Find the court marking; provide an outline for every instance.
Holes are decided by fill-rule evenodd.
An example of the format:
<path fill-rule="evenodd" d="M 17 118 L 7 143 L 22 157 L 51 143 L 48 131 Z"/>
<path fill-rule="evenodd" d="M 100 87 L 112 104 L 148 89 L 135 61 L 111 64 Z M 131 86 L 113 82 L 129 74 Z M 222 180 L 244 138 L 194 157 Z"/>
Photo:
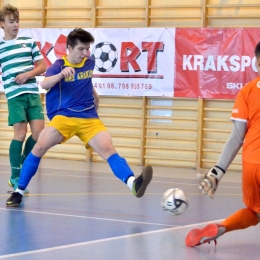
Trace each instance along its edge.
<path fill-rule="evenodd" d="M 148 235 L 152 234 L 165 232 L 169 231 L 182 229 L 200 226 L 201 225 L 205 225 L 214 222 L 220 222 L 224 220 L 222 218 L 221 220 L 217 220 L 204 222 L 188 225 L 169 228 L 159 230 L 143 232 L 141 233 L 126 235 L 108 238 L 103 239 L 99 239 L 91 241 L 84 242 L 72 244 L 61 246 L 47 248 L 43 249 L 35 250 L 19 253 L 4 255 L 0 256 L 0 259 L 4 259 L 12 257 L 28 255 L 53 251 L 58 250 L 66 249 L 76 247 L 83 246 L 100 243 L 106 242 L 123 239 L 135 237 L 140 236 Z"/>
<path fill-rule="evenodd" d="M 57 216 L 70 217 L 86 219 L 100 220 L 105 221 L 118 222 L 136 224 L 151 225 L 158 226 L 173 227 L 177 227 L 177 225 L 172 225 L 157 223 L 144 222 L 134 221 L 125 220 L 115 219 L 106 218 L 92 217 L 76 215 L 72 215 L 59 213 L 46 212 L 38 211 L 34 211 L 19 209 L 0 208 L 0 210 L 7 211 L 16 211 L 21 212 L 38 214 L 49 215 Z"/>
<path fill-rule="evenodd" d="M 56 196 L 86 196 L 92 195 L 90 196 L 97 195 L 107 195 L 114 196 L 121 195 L 132 196 L 132 193 L 127 192 L 123 193 L 118 192 L 118 193 L 87 193 L 81 192 L 83 193 L 38 193 L 40 194 L 34 193 L 30 193 L 23 196 L 28 197 L 33 197 L 40 196 L 38 197 Z M 214 196 L 242 196 L 242 193 L 236 194 L 230 194 L 218 193 Z M 197 192 L 199 193 L 190 193 L 186 192 L 188 196 L 207 196 Z M 146 192 L 145 195 L 162 195 L 162 193 L 160 192 L 156 193 Z M 8 197 L 11 195 L 9 194 L 0 194 L 0 197 Z"/>
<path fill-rule="evenodd" d="M 116 177 L 105 177 L 89 176 L 91 175 L 85 176 L 75 175 L 59 174 L 55 173 L 51 174 L 42 174 L 41 172 L 41 176 L 58 176 L 78 178 L 85 178 L 102 179 L 113 180 L 117 180 Z M 198 183 L 187 183 L 183 182 L 167 181 L 160 181 L 152 180 L 152 183 L 156 183 L 169 184 L 173 183 L 175 184 L 179 184 L 193 186 L 198 186 Z M 235 189 L 241 189 L 240 185 L 239 187 L 226 186 L 220 185 L 218 187 L 224 188 Z M 197 179 L 190 179 L 182 177 L 179 177 L 179 179 L 183 179 L 194 180 L 200 181 Z M 240 182 L 230 182 L 233 183 L 241 184 Z M 229 181 L 224 181 L 221 183 L 227 182 Z M 174 178 L 176 177 L 172 177 L 170 178 Z M 167 177 L 166 177 L 164 178 L 169 178 Z M 0 172 L 1 174 L 1 170 Z M 155 175 L 154 177 L 156 177 Z M 177 177 L 176 178 L 177 180 Z"/>
<path fill-rule="evenodd" d="M 41 174 L 41 176 L 58 176 L 78 178 L 88 178 L 99 179 L 116 180 L 116 178 L 114 177 L 105 177 L 89 176 L 91 175 L 86 176 L 72 175 L 61 174 L 57 174 L 53 173 L 54 174 Z M 167 184 L 174 184 L 192 186 L 198 186 L 198 183 L 187 183 L 183 182 L 165 181 L 160 181 L 152 180 L 152 183 L 156 183 Z M 225 186 L 220 184 L 218 187 L 219 188 L 237 189 L 241 189 L 241 186 L 234 187 L 230 186 Z M 182 177 L 179 177 L 179 179 L 187 179 L 183 177 Z M 233 183 L 242 184 L 239 182 L 230 182 Z M 197 180 L 198 182 L 198 179 L 188 179 L 187 177 L 188 180 Z M 238 196 L 243 195 L 241 194 L 237 194 Z M 220 183 L 224 183 L 226 181 L 224 181 Z M 125 194 L 123 193 L 117 193 L 120 194 Z M 188 195 L 190 194 L 188 193 L 187 193 Z M 176 177 L 171 177 L 174 178 Z M 153 193 L 156 194 L 158 193 Z M 0 172 L 1 174 L 1 170 Z M 165 178 L 167 178 L 166 176 Z M 228 182 L 227 180 L 226 182 Z M 148 194 L 147 192 L 146 194 Z"/>
<path fill-rule="evenodd" d="M 92 176 L 88 175 L 88 176 L 85 175 L 65 174 L 62 172 L 57 171 L 57 172 L 47 174 L 45 173 L 39 173 L 40 175 L 45 176 L 51 175 L 58 176 L 64 176 L 81 178 L 85 178 L 89 177 L 96 178 L 101 178 L 114 180 L 116 178 L 114 177 L 102 177 Z M 113 172 L 109 173 L 102 171 L 81 170 L 73 170 L 63 169 L 66 171 L 71 171 L 88 173 L 97 174 L 101 174 L 99 173 L 106 174 L 114 174 L 112 173 Z M 178 177 L 168 176 L 154 175 L 154 177 L 163 178 L 178 179 L 195 180 L 199 181 L 199 179 L 195 178 L 186 177 L 182 177 L 176 176 Z M 234 183 L 241 184 L 241 181 L 233 181 L 223 180 L 222 178 L 222 183 L 225 182 L 230 183 Z M 10 172 L 0 170 L 0 174 L 4 173 L 5 174 L 10 174 Z M 170 182 L 158 181 L 154 181 L 152 182 L 168 183 Z M 39 170 L 43 170 L 46 168 L 39 168 Z M 53 168 L 47 168 L 45 169 L 49 169 L 53 170 Z M 193 183 L 192 185 L 194 185 Z"/>
<path fill-rule="evenodd" d="M 111 179 L 115 179 L 115 177 L 100 177 L 87 175 L 89 176 L 83 175 L 65 174 L 62 172 L 56 171 L 58 172 L 48 173 L 41 173 L 41 175 L 55 175 L 62 176 L 75 177 L 82 178 L 87 177 L 100 178 Z M 192 180 L 199 181 L 199 179 L 198 178 L 182 177 L 176 176 L 178 177 L 168 176 L 155 175 L 152 177 L 158 178 L 162 178 L 179 179 Z M 86 171 L 86 173 L 89 172 L 95 174 L 103 173 L 104 174 L 112 174 L 114 173 L 110 173 L 104 172 Z M 239 181 L 234 181 L 222 180 L 222 182 L 235 183 L 241 184 L 241 182 Z M 169 182 L 159 181 L 155 181 L 158 182 L 167 183 Z M 77 170 L 74 171 L 77 172 Z"/>

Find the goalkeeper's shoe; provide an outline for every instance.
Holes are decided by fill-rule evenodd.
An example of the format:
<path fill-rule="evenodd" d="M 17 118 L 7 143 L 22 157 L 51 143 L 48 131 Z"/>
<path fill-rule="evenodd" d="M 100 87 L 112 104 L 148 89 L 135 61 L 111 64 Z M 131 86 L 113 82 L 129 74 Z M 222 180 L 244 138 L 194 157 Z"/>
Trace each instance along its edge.
<path fill-rule="evenodd" d="M 18 192 L 12 192 L 12 195 L 8 198 L 6 202 L 6 206 L 11 207 L 17 207 L 22 201 L 22 199 L 23 195 L 22 195 Z"/>
<path fill-rule="evenodd" d="M 151 180 L 153 175 L 153 171 L 152 167 L 148 165 L 149 166 L 144 167 L 142 172 L 140 176 L 135 179 L 133 183 L 132 193 L 138 198 L 143 196 L 147 187 Z"/>
<path fill-rule="evenodd" d="M 18 188 L 19 178 L 12 179 L 10 178 L 8 182 L 8 184 L 12 189 L 13 187 L 14 191 Z M 24 191 L 24 195 L 27 195 L 29 192 L 26 188 Z"/>
<path fill-rule="evenodd" d="M 218 224 L 217 224 L 211 223 L 213 224 L 208 224 L 208 225 L 201 229 L 194 229 L 189 232 L 185 240 L 186 246 L 191 247 L 198 246 L 205 243 L 210 243 L 210 241 L 214 241 L 216 246 L 217 242 L 216 239 L 224 233 L 225 229 L 224 227 Z"/>

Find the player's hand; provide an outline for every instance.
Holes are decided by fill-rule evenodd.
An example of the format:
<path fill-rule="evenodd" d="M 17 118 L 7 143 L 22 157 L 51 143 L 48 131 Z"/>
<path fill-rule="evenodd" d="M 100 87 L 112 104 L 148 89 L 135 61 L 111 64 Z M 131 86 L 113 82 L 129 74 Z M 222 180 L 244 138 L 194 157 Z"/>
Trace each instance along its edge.
<path fill-rule="evenodd" d="M 75 69 L 71 67 L 65 67 L 60 73 L 62 77 L 62 78 L 66 78 L 71 76 L 75 74 Z"/>
<path fill-rule="evenodd" d="M 17 75 L 14 80 L 16 83 L 20 85 L 20 84 L 24 84 L 29 78 L 29 77 L 28 73 L 22 73 L 18 75 Z"/>
<path fill-rule="evenodd" d="M 200 183 L 199 188 L 202 192 L 202 194 L 207 195 L 212 198 L 214 197 L 216 189 L 217 189 L 219 181 L 220 181 L 223 176 L 225 172 L 224 170 L 217 166 L 215 166 L 209 170 L 207 174 L 202 174 L 200 173 L 196 174 L 196 177 L 200 179 L 201 182 Z"/>

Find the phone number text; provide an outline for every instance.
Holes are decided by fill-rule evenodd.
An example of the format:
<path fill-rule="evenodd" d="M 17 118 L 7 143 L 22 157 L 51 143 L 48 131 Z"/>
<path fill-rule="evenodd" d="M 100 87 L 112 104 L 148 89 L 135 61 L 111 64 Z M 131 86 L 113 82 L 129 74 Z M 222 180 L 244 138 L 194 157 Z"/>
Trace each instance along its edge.
<path fill-rule="evenodd" d="M 105 89 L 141 89 L 139 90 L 146 89 L 152 89 L 152 84 L 144 83 L 94 83 L 94 87 L 96 88 Z"/>

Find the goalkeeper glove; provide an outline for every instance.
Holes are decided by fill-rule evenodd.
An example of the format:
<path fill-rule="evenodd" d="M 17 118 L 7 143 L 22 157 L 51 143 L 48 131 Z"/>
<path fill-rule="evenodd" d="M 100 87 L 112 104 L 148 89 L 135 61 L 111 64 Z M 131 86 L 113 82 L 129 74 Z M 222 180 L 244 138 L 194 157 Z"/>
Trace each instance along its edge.
<path fill-rule="evenodd" d="M 212 198 L 214 197 L 216 189 L 217 189 L 218 185 L 219 182 L 225 173 L 225 172 L 223 169 L 216 165 L 216 166 L 210 169 L 207 174 L 203 174 L 199 173 L 196 175 L 200 180 L 201 181 L 199 187 L 199 188 L 205 196 L 206 195 L 207 195 Z"/>

